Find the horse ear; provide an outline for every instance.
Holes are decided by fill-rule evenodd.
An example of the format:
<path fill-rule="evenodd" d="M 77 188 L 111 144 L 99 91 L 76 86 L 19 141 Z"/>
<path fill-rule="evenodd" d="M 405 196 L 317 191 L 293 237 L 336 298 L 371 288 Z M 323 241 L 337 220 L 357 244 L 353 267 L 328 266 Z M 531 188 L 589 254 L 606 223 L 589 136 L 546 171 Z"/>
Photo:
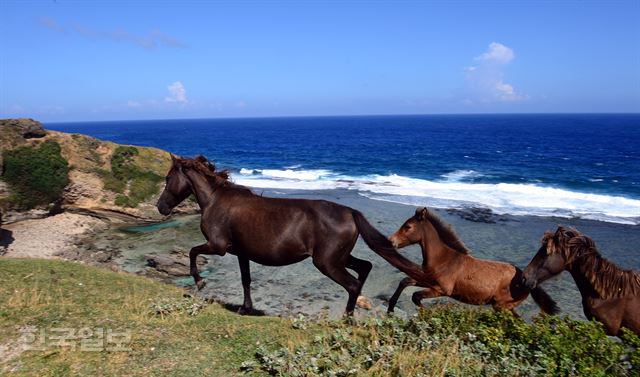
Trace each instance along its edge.
<path fill-rule="evenodd" d="M 420 207 L 422 208 L 418 208 L 415 213 L 415 217 L 419 220 L 425 220 L 428 214 L 428 211 L 426 207 Z"/>
<path fill-rule="evenodd" d="M 174 166 L 177 165 L 177 164 L 179 160 L 179 158 L 178 158 L 174 155 L 170 153 L 170 158 L 171 156 L 172 163 Z"/>

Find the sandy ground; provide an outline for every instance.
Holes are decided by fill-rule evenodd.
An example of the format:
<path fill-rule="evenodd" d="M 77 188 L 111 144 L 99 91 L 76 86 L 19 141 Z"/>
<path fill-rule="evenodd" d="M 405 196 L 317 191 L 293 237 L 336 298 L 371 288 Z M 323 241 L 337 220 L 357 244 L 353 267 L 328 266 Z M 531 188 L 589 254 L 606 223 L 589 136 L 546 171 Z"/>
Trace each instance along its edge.
<path fill-rule="evenodd" d="M 42 219 L 26 220 L 2 226 L 1 240 L 0 244 L 5 247 L 4 256 L 23 258 L 56 258 L 64 252 L 74 247 L 77 239 L 105 229 L 108 225 L 103 221 L 90 216 L 70 213 L 64 213 Z"/>

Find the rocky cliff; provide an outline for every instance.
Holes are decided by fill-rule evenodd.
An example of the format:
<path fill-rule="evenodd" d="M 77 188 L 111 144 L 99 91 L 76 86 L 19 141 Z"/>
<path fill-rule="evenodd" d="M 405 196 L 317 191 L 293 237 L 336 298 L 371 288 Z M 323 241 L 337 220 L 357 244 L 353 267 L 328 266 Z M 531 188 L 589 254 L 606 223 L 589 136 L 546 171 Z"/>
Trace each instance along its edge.
<path fill-rule="evenodd" d="M 162 218 L 154 207 L 163 186 L 163 178 L 170 167 L 171 161 L 169 153 L 156 148 L 119 145 L 111 142 L 103 141 L 84 135 L 45 130 L 40 123 L 31 119 L 5 119 L 0 121 L 0 208 L 4 214 L 2 219 L 5 223 L 27 218 L 43 217 L 53 212 L 67 211 L 86 212 L 111 218 L 158 220 Z M 20 190 L 8 177 L 17 175 L 7 170 L 14 166 L 11 161 L 17 161 L 22 167 L 27 152 L 40 150 L 44 144 L 49 145 L 60 145 L 54 148 L 67 164 L 68 184 L 56 195 L 56 199 L 35 205 L 24 205 L 33 201 L 25 200 L 18 200 L 20 195 L 30 195 Z M 29 175 L 34 168 L 28 168 L 19 175 Z M 193 203 L 186 203 L 185 211 L 193 210 Z M 36 166 L 42 163 L 38 157 L 33 157 L 36 161 L 30 162 Z"/>

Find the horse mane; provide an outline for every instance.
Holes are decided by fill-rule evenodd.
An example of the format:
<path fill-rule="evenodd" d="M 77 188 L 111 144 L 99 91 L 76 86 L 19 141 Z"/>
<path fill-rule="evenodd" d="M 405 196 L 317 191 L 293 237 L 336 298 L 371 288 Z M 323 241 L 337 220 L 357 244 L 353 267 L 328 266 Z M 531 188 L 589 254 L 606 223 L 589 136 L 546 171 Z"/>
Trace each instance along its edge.
<path fill-rule="evenodd" d="M 460 253 L 465 254 L 470 254 L 470 251 L 460 239 L 456 233 L 451 225 L 447 223 L 438 216 L 432 211 L 427 211 L 427 218 L 434 227 L 440 238 L 445 244 L 454 250 Z"/>
<path fill-rule="evenodd" d="M 566 259 L 575 262 L 579 261 L 582 271 L 595 290 L 603 299 L 607 299 L 632 295 L 637 295 L 640 291 L 640 274 L 632 270 L 625 270 L 603 257 L 599 252 L 593 239 L 581 233 L 574 229 L 570 229 L 559 227 L 556 233 L 560 242 Z"/>
<path fill-rule="evenodd" d="M 207 160 L 205 156 L 199 155 L 192 159 L 188 158 L 180 158 L 180 164 L 184 167 L 195 170 L 200 173 L 204 176 L 212 183 L 218 185 L 222 184 L 223 185 L 229 182 L 229 171 L 227 170 L 217 171 L 215 165 Z"/>

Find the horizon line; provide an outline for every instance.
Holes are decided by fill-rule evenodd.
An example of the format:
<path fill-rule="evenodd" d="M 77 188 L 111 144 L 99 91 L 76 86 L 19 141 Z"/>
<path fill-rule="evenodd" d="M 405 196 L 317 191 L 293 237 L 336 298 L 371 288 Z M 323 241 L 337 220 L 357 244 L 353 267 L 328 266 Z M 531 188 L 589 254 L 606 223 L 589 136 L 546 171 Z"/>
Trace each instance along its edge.
<path fill-rule="evenodd" d="M 33 119 L 42 123 L 52 124 L 67 123 L 97 123 L 120 122 L 140 122 L 163 121 L 182 121 L 205 120 L 226 120 L 249 119 L 279 119 L 302 118 L 334 118 L 377 117 L 404 117 L 427 116 L 508 116 L 521 115 L 525 116 L 538 115 L 640 115 L 640 111 L 636 112 L 519 112 L 509 113 L 505 112 L 495 113 L 425 113 L 403 114 L 364 114 L 342 115 L 284 115 L 262 116 L 231 116 L 209 117 L 177 118 L 160 118 L 138 119 L 121 119 L 99 120 L 40 121 L 38 119 L 26 117 L 9 117 L 1 119 L 15 119 L 26 118 Z"/>

